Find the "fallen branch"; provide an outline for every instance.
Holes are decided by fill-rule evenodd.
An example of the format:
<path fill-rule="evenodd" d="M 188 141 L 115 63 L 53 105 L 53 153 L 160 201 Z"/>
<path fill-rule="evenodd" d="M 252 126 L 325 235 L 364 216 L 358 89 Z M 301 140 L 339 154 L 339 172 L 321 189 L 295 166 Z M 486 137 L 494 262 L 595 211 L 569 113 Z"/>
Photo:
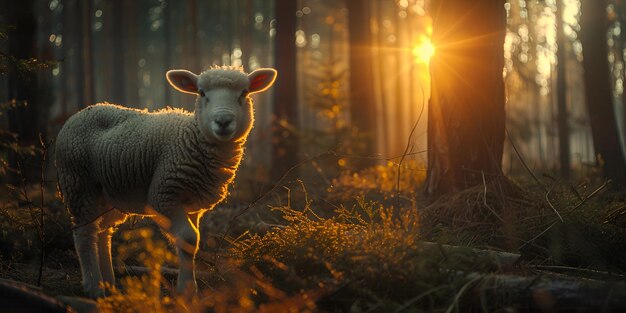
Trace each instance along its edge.
<path fill-rule="evenodd" d="M 505 267 L 510 267 L 514 265 L 518 260 L 521 256 L 519 254 L 489 250 L 477 249 L 469 247 L 448 245 L 431 242 L 421 242 L 421 248 L 426 252 L 437 251 L 441 251 L 444 253 L 450 253 L 466 251 L 471 251 L 480 257 L 490 257 L 497 261 L 500 266 Z"/>
<path fill-rule="evenodd" d="M 515 308 L 515 311 L 546 312 L 626 312 L 626 282 L 609 282 L 585 279 L 557 277 L 557 278 L 546 275 L 532 276 L 498 275 L 486 275 L 474 273 L 468 275 L 468 279 L 481 279 L 472 292 L 481 299 L 480 307 L 489 311 L 499 310 L 504 307 Z"/>
<path fill-rule="evenodd" d="M 39 288 L 28 284 L 12 280 L 0 279 L 0 307 L 3 312 L 67 312 L 66 306 L 53 297 L 46 294 Z"/>

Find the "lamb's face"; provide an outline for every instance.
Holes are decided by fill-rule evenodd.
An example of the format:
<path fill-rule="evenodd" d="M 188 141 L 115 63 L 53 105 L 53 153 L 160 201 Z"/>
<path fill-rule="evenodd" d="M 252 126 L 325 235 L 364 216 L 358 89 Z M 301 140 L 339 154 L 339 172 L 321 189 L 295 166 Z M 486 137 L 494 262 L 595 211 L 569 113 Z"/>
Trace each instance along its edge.
<path fill-rule="evenodd" d="M 196 104 L 195 116 L 200 128 L 204 135 L 213 139 L 226 142 L 227 141 L 239 140 L 246 137 L 253 125 L 253 111 L 252 102 L 248 95 L 248 90 L 235 90 L 227 88 L 217 88 L 204 91 L 200 89 Z"/>
<path fill-rule="evenodd" d="M 264 91 L 272 85 L 276 77 L 276 71 L 272 69 L 259 69 L 248 75 L 237 69 L 223 67 L 210 69 L 198 75 L 185 70 L 172 70 L 167 73 L 168 80 L 173 87 L 180 91 L 187 93 L 197 94 L 195 114 L 196 120 L 201 131 L 209 139 L 225 142 L 232 141 L 239 141 L 245 139 L 252 127 L 254 119 L 252 101 L 249 95 L 255 93 Z"/>

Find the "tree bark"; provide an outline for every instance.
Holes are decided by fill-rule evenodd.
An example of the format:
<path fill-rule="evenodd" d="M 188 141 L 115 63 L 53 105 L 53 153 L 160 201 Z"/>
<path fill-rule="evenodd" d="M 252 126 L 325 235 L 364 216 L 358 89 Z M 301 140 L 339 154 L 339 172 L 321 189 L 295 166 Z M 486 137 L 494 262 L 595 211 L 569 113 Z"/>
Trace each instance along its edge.
<path fill-rule="evenodd" d="M 619 138 L 613 102 L 609 65 L 607 57 L 608 50 L 606 36 L 608 21 L 606 13 L 606 0 L 583 0 L 580 24 L 581 28 L 580 37 L 583 48 L 584 81 L 587 107 L 589 114 L 595 153 L 599 164 L 602 168 L 604 177 L 622 184 L 626 183 L 626 165 Z"/>
<path fill-rule="evenodd" d="M 296 135 L 290 130 L 290 126 L 296 126 L 298 121 L 296 56 L 295 35 L 297 22 L 295 13 L 297 9 L 297 1 L 291 0 L 276 0 L 276 25 L 275 50 L 275 64 L 278 74 L 274 89 L 274 105 L 273 112 L 275 120 L 272 139 L 273 155 L 271 174 L 271 178 L 275 180 L 280 178 L 297 162 L 298 146 Z"/>
<path fill-rule="evenodd" d="M 352 126 L 358 129 L 359 133 L 363 135 L 363 151 L 357 151 L 358 154 L 367 155 L 374 155 L 376 152 L 375 137 L 376 125 L 376 112 L 375 103 L 372 53 L 371 49 L 372 45 L 372 38 L 370 27 L 370 1 L 356 0 L 347 0 L 346 4 L 349 14 L 348 25 L 350 40 L 349 45 L 350 65 L 350 109 Z M 362 159 L 365 160 L 356 165 L 359 167 L 365 167 L 372 164 L 372 159 Z"/>
<path fill-rule="evenodd" d="M 501 176 L 501 165 L 503 153 L 505 126 L 503 67 L 504 63 L 503 47 L 506 27 L 506 17 L 504 7 L 504 0 L 478 0 L 474 1 L 460 0 L 438 0 L 433 2 L 433 41 L 437 50 L 431 62 L 431 94 L 428 123 L 428 171 L 425 191 L 430 197 L 484 183 L 483 179 L 489 180 Z"/>

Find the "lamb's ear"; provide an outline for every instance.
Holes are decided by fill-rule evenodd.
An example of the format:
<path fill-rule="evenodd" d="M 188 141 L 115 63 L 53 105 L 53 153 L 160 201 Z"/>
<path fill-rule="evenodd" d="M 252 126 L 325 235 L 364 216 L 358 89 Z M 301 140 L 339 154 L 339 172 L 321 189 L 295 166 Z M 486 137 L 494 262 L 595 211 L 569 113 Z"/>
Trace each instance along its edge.
<path fill-rule="evenodd" d="M 277 70 L 270 68 L 262 68 L 254 71 L 248 75 L 248 77 L 250 82 L 249 91 L 250 94 L 262 92 L 266 90 L 271 87 L 275 80 L 277 76 Z"/>
<path fill-rule="evenodd" d="M 166 73 L 166 77 L 171 86 L 175 88 L 175 89 L 184 93 L 193 94 L 198 94 L 198 89 L 197 84 L 198 76 L 195 74 L 187 70 L 171 70 Z"/>

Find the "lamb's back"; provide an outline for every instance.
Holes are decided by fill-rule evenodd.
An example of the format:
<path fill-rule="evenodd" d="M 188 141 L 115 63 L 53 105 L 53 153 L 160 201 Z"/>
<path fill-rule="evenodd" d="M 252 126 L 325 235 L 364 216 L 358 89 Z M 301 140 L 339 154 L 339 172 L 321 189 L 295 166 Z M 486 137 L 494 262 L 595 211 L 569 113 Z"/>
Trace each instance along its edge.
<path fill-rule="evenodd" d="M 81 179 L 98 184 L 110 195 L 118 198 L 127 195 L 144 194 L 149 186 L 155 168 L 164 152 L 168 150 L 180 132 L 181 125 L 190 117 L 178 111 L 151 113 L 109 104 L 99 104 L 88 107 L 77 113 L 68 120 L 60 132 L 57 141 L 57 166 L 60 176 L 70 172 L 74 175 L 81 175 Z"/>

